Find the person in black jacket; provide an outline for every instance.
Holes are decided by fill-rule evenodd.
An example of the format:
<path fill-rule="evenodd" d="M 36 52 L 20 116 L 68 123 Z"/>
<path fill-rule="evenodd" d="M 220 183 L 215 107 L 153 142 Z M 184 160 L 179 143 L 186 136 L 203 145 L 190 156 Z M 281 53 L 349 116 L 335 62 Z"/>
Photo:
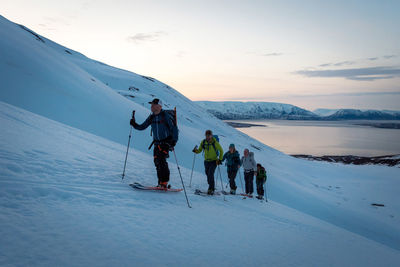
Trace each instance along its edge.
<path fill-rule="evenodd" d="M 236 194 L 236 191 L 237 187 L 235 181 L 236 176 L 241 163 L 239 154 L 236 150 L 234 144 L 230 144 L 229 149 L 229 151 L 224 154 L 222 161 L 227 160 L 226 164 L 227 166 L 227 171 L 231 189 L 230 192 L 232 194 Z"/>
<path fill-rule="evenodd" d="M 154 163 L 156 167 L 158 179 L 158 186 L 165 188 L 167 188 L 169 180 L 170 174 L 169 168 L 166 160 L 169 156 L 169 150 L 175 146 L 176 142 L 172 139 L 173 119 L 169 113 L 162 110 L 162 101 L 156 98 L 150 101 L 152 114 L 141 124 L 137 124 L 134 117 L 131 119 L 130 123 L 135 129 L 139 130 L 143 130 L 151 125 L 151 128 L 153 139 L 154 148 L 153 153 L 154 159 Z"/>

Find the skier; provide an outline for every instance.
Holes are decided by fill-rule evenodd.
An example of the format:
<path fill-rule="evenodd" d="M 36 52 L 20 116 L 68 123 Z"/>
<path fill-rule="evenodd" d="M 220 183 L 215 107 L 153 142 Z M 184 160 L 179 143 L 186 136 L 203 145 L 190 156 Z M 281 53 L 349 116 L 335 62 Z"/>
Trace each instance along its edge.
<path fill-rule="evenodd" d="M 209 186 L 207 194 L 213 195 L 215 190 L 215 184 L 214 175 L 217 165 L 221 164 L 223 156 L 223 150 L 221 146 L 213 135 L 212 130 L 207 130 L 205 133 L 206 138 L 202 140 L 198 149 L 196 148 L 192 151 L 197 154 L 201 153 L 204 149 L 204 160 L 205 172 L 207 176 L 207 179 Z"/>
<path fill-rule="evenodd" d="M 257 198 L 259 199 L 263 199 L 264 193 L 264 185 L 266 182 L 267 177 L 266 174 L 265 168 L 260 164 L 258 162 L 257 167 L 256 181 L 257 189 L 257 194 L 258 194 Z"/>
<path fill-rule="evenodd" d="M 248 194 L 251 198 L 254 190 L 253 185 L 253 178 L 256 174 L 257 167 L 256 166 L 256 162 L 254 158 L 254 153 L 252 152 L 248 152 L 250 151 L 246 148 L 244 151 L 244 155 L 241 159 L 241 166 L 242 164 L 244 170 L 245 188 L 246 194 Z"/>
<path fill-rule="evenodd" d="M 133 116 L 130 123 L 135 129 L 139 130 L 143 130 L 151 125 L 151 130 L 153 138 L 154 150 L 153 149 L 154 162 L 157 172 L 158 182 L 158 186 L 167 189 L 170 176 L 170 172 L 166 158 L 167 159 L 169 156 L 169 151 L 173 149 L 176 144 L 177 140 L 174 140 L 172 130 L 174 125 L 173 120 L 174 118 L 167 112 L 162 109 L 162 102 L 159 98 L 155 98 L 150 102 L 152 114 L 141 124 L 137 124 Z"/>
<path fill-rule="evenodd" d="M 237 172 L 240 167 L 241 162 L 239 153 L 236 151 L 235 146 L 234 144 L 230 144 L 229 149 L 229 151 L 225 153 L 223 157 L 222 162 L 226 159 L 227 170 L 231 191 L 230 189 L 230 194 L 236 194 L 236 191 L 237 187 L 235 181 L 235 177 L 236 179 Z"/>

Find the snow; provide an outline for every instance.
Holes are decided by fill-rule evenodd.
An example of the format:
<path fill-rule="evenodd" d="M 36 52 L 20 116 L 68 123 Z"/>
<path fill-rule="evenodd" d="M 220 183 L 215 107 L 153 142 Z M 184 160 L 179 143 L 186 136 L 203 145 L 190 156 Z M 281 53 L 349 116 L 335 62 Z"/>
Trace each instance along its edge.
<path fill-rule="evenodd" d="M 293 119 L 304 119 L 317 118 L 316 114 L 311 112 L 289 104 L 276 103 L 272 102 L 256 102 L 248 101 L 250 102 L 230 101 L 196 101 L 196 103 L 213 114 L 222 119 L 253 119 L 268 118 L 279 119 L 277 118 L 286 119 L 288 118 Z"/>
<path fill-rule="evenodd" d="M 203 265 L 236 266 L 241 265 L 308 266 L 312 265 L 355 266 L 395 266 L 400 258 L 398 251 L 271 200 L 267 203 L 251 199 L 244 200 L 237 196 L 226 196 L 226 203 L 221 196 L 209 198 L 193 195 L 194 188 L 205 188 L 205 180 L 202 173 L 195 172 L 192 186 L 188 191 L 193 208 L 187 209 L 183 193 L 152 193 L 132 190 L 127 184 L 133 180 L 148 184 L 154 181 L 155 174 L 150 155 L 131 148 L 127 170 L 128 178 L 121 182 L 120 171 L 125 152 L 124 146 L 9 105 L 1 102 L 0 109 L 0 121 L 6 131 L 1 131 L 0 192 L 0 228 L 1 240 L 0 265 L 23 266 L 67 266 L 157 265 Z M 170 159 L 173 187 L 179 187 L 177 170 Z M 191 169 L 182 168 L 183 175 L 187 185 Z M 370 207 L 370 212 L 377 213 L 378 209 Z"/>
<path fill-rule="evenodd" d="M 0 52 L 0 69 L 2 84 L 0 95 L 0 266 L 45 266 L 184 265 L 231 265 L 316 266 L 326 265 L 339 266 L 396 266 L 400 259 L 400 203 L 398 194 L 400 169 L 375 166 L 351 166 L 295 159 L 250 138 L 217 119 L 172 88 L 156 80 L 99 63 L 42 37 L 44 44 L 26 30 L 0 17 Z M 232 196 L 203 197 L 194 195 L 194 189 L 207 189 L 201 155 L 197 155 L 192 187 L 187 189 L 192 209 L 187 208 L 184 193 L 152 193 L 133 190 L 128 184 L 135 181 L 145 184 L 156 184 L 156 175 L 151 152 L 146 149 L 152 140 L 148 131 L 133 131 L 125 181 L 120 181 L 128 138 L 130 113 L 135 108 L 138 122 L 142 121 L 150 114 L 147 102 L 155 96 L 161 98 L 169 109 L 177 106 L 180 137 L 176 150 L 185 184 L 189 184 L 193 157 L 192 148 L 204 138 L 204 131 L 209 128 L 219 135 L 222 147 L 226 149 L 230 143 L 235 143 L 240 153 L 247 147 L 254 151 L 256 160 L 267 168 L 269 203 Z M 182 187 L 173 156 L 169 160 L 172 187 Z M 223 182 L 226 183 L 226 169 L 222 166 Z M 386 207 L 373 207 L 370 203 L 382 203 Z"/>
<path fill-rule="evenodd" d="M 325 117 L 323 116 L 328 116 L 332 115 L 338 111 L 340 110 L 338 109 L 328 109 L 321 108 L 313 110 L 313 114 L 314 113 L 320 116 Z"/>

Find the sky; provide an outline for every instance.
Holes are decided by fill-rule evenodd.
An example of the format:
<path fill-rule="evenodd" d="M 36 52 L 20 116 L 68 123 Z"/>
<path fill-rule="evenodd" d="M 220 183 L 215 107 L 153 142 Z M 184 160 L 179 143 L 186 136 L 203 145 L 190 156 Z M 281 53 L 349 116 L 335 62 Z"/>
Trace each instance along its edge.
<path fill-rule="evenodd" d="M 212 100 L 263 101 L 288 103 L 312 110 L 318 108 L 347 108 L 400 110 L 400 15 L 400 1 L 378 0 L 293 1 L 225 0 L 145 0 L 141 1 L 129 0 L 68 0 L 0 0 L 0 14 L 12 21 L 24 25 L 49 39 L 104 63 L 140 74 L 153 77 L 171 86 L 192 100 Z"/>

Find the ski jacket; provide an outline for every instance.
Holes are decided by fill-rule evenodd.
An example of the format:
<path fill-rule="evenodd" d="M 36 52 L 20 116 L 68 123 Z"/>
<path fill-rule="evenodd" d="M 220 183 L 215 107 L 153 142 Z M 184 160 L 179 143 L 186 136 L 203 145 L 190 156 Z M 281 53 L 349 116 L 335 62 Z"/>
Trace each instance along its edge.
<path fill-rule="evenodd" d="M 256 180 L 257 181 L 263 181 L 261 182 L 265 183 L 267 176 L 266 177 L 266 172 L 264 167 L 261 167 L 260 170 L 257 171 Z"/>
<path fill-rule="evenodd" d="M 209 142 L 205 139 L 201 142 L 199 148 L 196 153 L 198 154 L 202 152 L 204 146 L 204 157 L 205 161 L 215 161 L 219 158 L 222 162 L 223 154 L 223 150 L 221 146 L 213 136 L 211 142 Z"/>
<path fill-rule="evenodd" d="M 256 162 L 254 158 L 254 154 L 253 152 L 249 152 L 249 155 L 247 157 L 243 156 L 242 156 L 241 160 L 241 164 L 243 167 L 245 171 L 257 171 L 257 169 Z"/>
<path fill-rule="evenodd" d="M 143 130 L 147 128 L 147 127 L 151 125 L 151 128 L 153 139 L 156 143 L 163 140 L 170 139 L 172 138 L 171 133 L 173 126 L 173 119 L 169 113 L 162 110 L 161 111 L 158 115 L 152 114 L 141 124 L 137 124 L 136 122 L 132 125 L 135 129 L 139 130 Z"/>
<path fill-rule="evenodd" d="M 239 153 L 236 150 L 232 153 L 229 152 L 231 151 L 226 152 L 223 157 L 222 161 L 227 160 L 226 164 L 227 166 L 228 171 L 237 171 L 239 166 L 241 165 L 241 162 Z"/>

